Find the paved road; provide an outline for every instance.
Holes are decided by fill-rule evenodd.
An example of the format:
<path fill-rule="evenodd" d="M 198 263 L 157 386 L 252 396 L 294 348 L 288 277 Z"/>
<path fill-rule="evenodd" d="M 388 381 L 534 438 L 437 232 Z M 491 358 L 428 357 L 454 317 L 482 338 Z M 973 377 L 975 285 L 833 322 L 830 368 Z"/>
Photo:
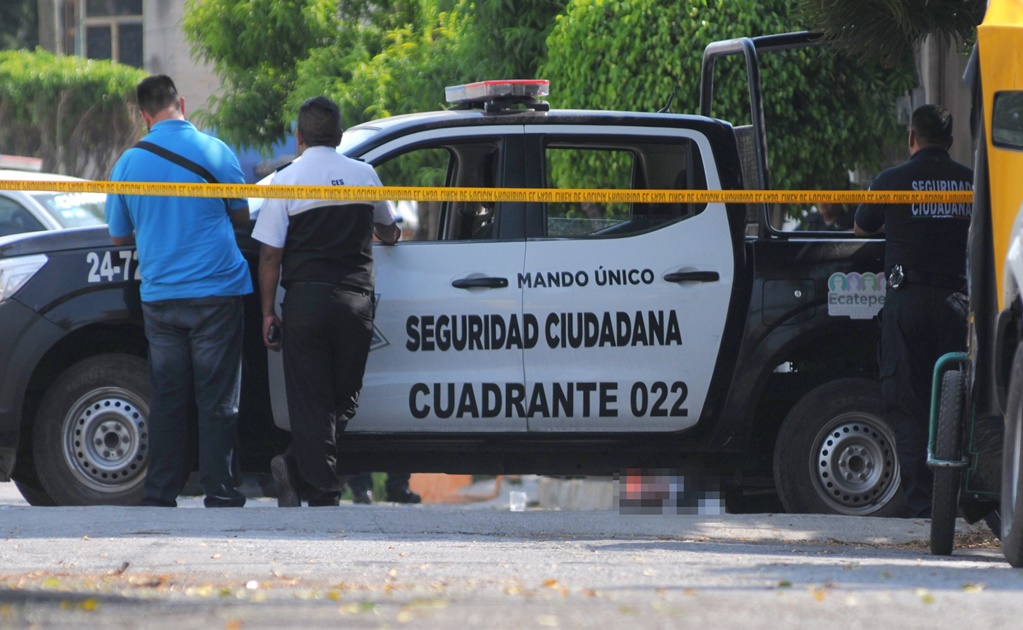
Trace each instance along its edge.
<path fill-rule="evenodd" d="M 962 526 L 955 556 L 937 559 L 927 554 L 928 521 L 799 515 L 734 515 L 695 517 L 624 516 L 615 511 L 509 510 L 503 505 L 343 506 L 333 508 L 280 510 L 270 500 L 254 500 L 246 509 L 226 510 L 93 507 L 83 508 L 33 508 L 9 496 L 9 484 L 0 484 L 0 541 L 0 627 L 275 628 L 279 627 L 546 628 L 732 627 L 753 628 L 878 628 L 1016 627 L 1023 616 L 1023 573 L 1005 564 L 996 543 L 978 527 Z"/>

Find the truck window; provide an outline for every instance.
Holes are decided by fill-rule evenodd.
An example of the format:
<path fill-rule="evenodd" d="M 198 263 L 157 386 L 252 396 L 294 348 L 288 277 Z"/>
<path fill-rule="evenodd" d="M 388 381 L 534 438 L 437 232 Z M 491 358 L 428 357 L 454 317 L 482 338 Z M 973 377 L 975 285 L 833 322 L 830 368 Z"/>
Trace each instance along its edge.
<path fill-rule="evenodd" d="M 781 217 L 780 225 L 772 217 L 772 222 L 777 229 L 819 233 L 852 233 L 856 204 L 844 204 L 823 202 L 807 206 L 792 204 L 779 204 L 773 214 Z"/>
<path fill-rule="evenodd" d="M 491 141 L 449 144 L 442 147 L 422 147 L 389 157 L 375 166 L 384 186 L 464 187 L 495 187 L 498 181 L 500 162 L 499 142 Z M 481 240 L 495 238 L 499 204 L 475 201 L 443 202 L 399 202 L 396 207 L 402 216 L 404 241 Z"/>
<path fill-rule="evenodd" d="M 545 187 L 560 189 L 596 189 L 635 190 L 652 189 L 693 190 L 706 188 L 702 165 L 694 143 L 687 139 L 675 139 L 667 142 L 630 139 L 617 142 L 604 137 L 590 145 L 582 144 L 577 137 L 570 140 L 550 139 L 545 146 Z M 546 237 L 591 238 L 620 236 L 652 230 L 695 215 L 704 210 L 705 204 L 583 201 L 546 203 L 545 223 Z"/>
<path fill-rule="evenodd" d="M 992 135 L 994 146 L 1018 150 L 1023 150 L 1023 91 L 1004 91 L 996 94 L 994 100 L 992 122 Z"/>
<path fill-rule="evenodd" d="M 16 202 L 0 195 L 0 236 L 1 236 L 46 230 L 44 226 L 27 210 Z"/>

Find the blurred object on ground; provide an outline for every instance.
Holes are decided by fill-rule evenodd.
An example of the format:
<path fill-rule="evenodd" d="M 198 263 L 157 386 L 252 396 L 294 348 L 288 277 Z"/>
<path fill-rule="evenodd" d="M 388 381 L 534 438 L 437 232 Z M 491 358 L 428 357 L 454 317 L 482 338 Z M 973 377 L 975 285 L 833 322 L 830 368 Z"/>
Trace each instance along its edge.
<path fill-rule="evenodd" d="M 423 503 L 464 503 L 490 500 L 496 498 L 500 488 L 501 476 L 495 478 L 493 492 L 486 489 L 469 491 L 473 483 L 473 475 L 460 475 L 417 473 L 411 476 L 409 485 L 411 490 L 421 496 Z"/>

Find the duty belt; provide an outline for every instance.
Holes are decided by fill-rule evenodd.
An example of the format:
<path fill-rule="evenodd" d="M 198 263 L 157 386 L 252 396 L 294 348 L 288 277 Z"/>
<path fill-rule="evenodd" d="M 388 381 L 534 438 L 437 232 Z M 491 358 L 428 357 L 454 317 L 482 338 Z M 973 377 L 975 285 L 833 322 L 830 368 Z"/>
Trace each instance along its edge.
<path fill-rule="evenodd" d="M 961 292 L 966 292 L 966 281 L 961 277 L 950 274 L 935 273 L 906 269 L 897 264 L 892 267 L 887 277 L 887 285 L 895 289 L 907 284 L 918 284 Z"/>

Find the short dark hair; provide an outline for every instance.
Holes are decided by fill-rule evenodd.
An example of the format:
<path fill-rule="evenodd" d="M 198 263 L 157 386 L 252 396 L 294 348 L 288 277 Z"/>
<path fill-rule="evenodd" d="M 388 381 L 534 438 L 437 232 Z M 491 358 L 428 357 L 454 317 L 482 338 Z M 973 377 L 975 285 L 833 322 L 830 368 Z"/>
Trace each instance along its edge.
<path fill-rule="evenodd" d="M 338 105 L 328 98 L 323 96 L 307 99 L 300 107 L 298 121 L 298 129 L 301 133 L 305 146 L 324 146 L 337 147 L 340 143 L 342 134 L 341 117 Z"/>
<path fill-rule="evenodd" d="M 911 126 L 918 144 L 922 146 L 930 146 L 947 147 L 952 140 L 953 119 L 950 112 L 944 107 L 933 104 L 927 104 L 919 107 L 913 112 Z"/>
<path fill-rule="evenodd" d="M 179 94 L 173 81 L 169 76 L 161 74 L 148 77 L 142 80 L 136 87 L 136 96 L 138 105 L 141 110 L 150 115 L 155 115 L 169 106 L 178 104 Z"/>

